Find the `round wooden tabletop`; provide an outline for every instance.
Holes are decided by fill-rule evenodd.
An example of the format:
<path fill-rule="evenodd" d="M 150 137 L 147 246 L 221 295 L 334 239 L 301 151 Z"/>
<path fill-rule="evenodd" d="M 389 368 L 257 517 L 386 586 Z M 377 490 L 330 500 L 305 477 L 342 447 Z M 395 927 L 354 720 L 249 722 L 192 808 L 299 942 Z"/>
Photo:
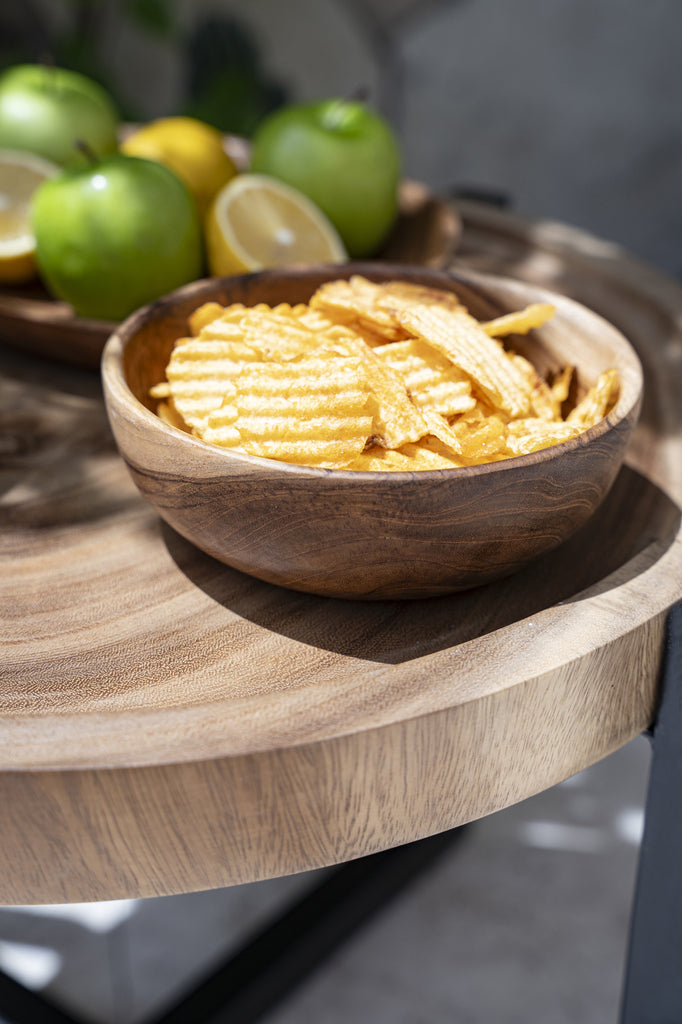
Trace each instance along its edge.
<path fill-rule="evenodd" d="M 203 555 L 164 525 L 138 494 L 112 443 L 96 373 L 0 348 L 0 607 L 0 831 L 3 841 L 0 902 L 25 904 L 149 896 L 230 885 L 337 863 L 445 830 L 533 795 L 605 756 L 646 728 L 653 720 L 667 611 L 682 595 L 682 402 L 682 288 L 608 244 L 563 225 L 530 222 L 478 204 L 462 203 L 463 234 L 457 265 L 534 281 L 577 298 L 617 325 L 636 347 L 645 369 L 645 406 L 625 466 L 598 514 L 565 546 L 507 580 L 451 596 L 418 601 L 347 602 L 287 591 L 240 574 Z"/>

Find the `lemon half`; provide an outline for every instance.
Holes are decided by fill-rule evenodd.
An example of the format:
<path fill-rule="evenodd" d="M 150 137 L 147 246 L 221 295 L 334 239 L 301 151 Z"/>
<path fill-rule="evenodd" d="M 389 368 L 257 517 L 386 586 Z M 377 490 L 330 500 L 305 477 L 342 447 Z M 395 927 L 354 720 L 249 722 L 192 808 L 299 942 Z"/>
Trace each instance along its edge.
<path fill-rule="evenodd" d="M 302 193 L 279 180 L 266 175 L 243 173 L 232 179 L 217 195 L 206 220 L 206 240 L 208 264 L 212 275 L 220 276 L 298 263 L 342 263 L 348 258 L 339 234 L 324 213 Z"/>
<path fill-rule="evenodd" d="M 61 171 L 58 166 L 34 154 L 10 150 L 0 150 L 0 283 L 14 284 L 27 281 L 36 275 L 35 252 L 35 239 L 31 230 L 30 207 L 33 195 L 39 184 Z"/>

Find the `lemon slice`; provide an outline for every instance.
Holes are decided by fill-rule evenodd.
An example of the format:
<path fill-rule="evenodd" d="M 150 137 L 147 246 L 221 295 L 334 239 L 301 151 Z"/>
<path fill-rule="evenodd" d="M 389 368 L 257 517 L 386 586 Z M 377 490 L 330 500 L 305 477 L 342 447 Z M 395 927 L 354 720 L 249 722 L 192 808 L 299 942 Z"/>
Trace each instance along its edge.
<path fill-rule="evenodd" d="M 30 223 L 30 204 L 34 192 L 43 181 L 59 172 L 60 167 L 34 154 L 10 150 L 0 150 L 0 283 L 18 283 L 32 279 L 36 272 L 35 257 L 35 242 Z"/>
<path fill-rule="evenodd" d="M 297 263 L 341 263 L 347 259 L 346 251 L 336 230 L 323 212 L 309 199 L 297 190 L 276 179 L 266 175 L 243 173 L 232 179 L 218 194 L 209 213 L 206 224 L 207 257 L 211 275 L 220 276 Z"/>

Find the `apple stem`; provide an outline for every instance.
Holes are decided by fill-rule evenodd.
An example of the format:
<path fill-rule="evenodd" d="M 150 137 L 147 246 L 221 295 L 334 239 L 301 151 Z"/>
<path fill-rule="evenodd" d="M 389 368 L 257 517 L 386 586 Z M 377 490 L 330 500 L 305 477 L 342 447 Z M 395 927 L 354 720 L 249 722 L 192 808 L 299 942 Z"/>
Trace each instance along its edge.
<path fill-rule="evenodd" d="M 360 86 L 345 98 L 340 98 L 333 101 L 328 105 L 323 117 L 325 127 L 330 131 L 334 131 L 340 128 L 349 116 L 349 104 L 356 103 L 364 103 L 367 99 L 369 91 L 366 87 Z"/>
<path fill-rule="evenodd" d="M 76 139 L 74 142 L 74 147 L 82 153 L 90 164 L 94 166 L 98 161 L 97 155 L 87 142 L 82 139 Z"/>

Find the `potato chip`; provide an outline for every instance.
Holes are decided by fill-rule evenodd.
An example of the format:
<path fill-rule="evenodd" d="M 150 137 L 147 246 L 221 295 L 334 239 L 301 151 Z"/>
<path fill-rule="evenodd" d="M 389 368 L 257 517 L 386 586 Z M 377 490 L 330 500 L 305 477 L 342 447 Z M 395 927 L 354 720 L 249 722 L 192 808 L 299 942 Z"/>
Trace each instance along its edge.
<path fill-rule="evenodd" d="M 373 283 L 359 275 L 354 275 L 348 281 L 340 280 L 332 281 L 321 285 L 310 300 L 310 307 L 340 322 L 352 325 L 356 324 L 369 330 L 386 340 L 397 340 L 406 337 L 406 333 L 392 312 L 381 307 L 377 300 L 381 293 L 381 286 Z"/>
<path fill-rule="evenodd" d="M 612 369 L 601 374 L 596 383 L 572 411 L 568 415 L 567 422 L 578 425 L 584 431 L 594 425 L 608 413 L 617 400 L 619 388 L 618 375 L 616 371 Z"/>
<path fill-rule="evenodd" d="M 235 403 L 236 395 L 236 391 L 230 398 L 225 400 L 221 406 L 210 413 L 201 427 L 200 437 L 205 440 L 222 447 L 241 450 L 241 434 L 236 425 L 239 417 L 239 409 Z"/>
<path fill-rule="evenodd" d="M 378 286 L 378 290 L 375 295 L 375 302 L 378 307 L 394 314 L 403 308 L 417 304 L 428 305 L 435 305 L 453 309 L 457 307 L 463 308 L 458 298 L 454 293 L 405 281 L 391 281 Z"/>
<path fill-rule="evenodd" d="M 521 355 L 514 353 L 509 355 L 516 366 L 525 377 L 531 390 L 530 403 L 530 410 L 533 415 L 543 420 L 553 421 L 561 418 L 561 404 L 560 391 L 554 392 L 547 382 L 541 378 L 530 362 Z"/>
<path fill-rule="evenodd" d="M 291 313 L 291 306 L 285 310 L 280 307 L 273 308 L 247 310 L 238 318 L 237 325 L 242 333 L 244 342 L 259 352 L 262 359 L 294 359 L 314 351 L 316 344 L 316 332 L 301 321 L 301 318 Z"/>
<path fill-rule="evenodd" d="M 548 381 L 520 354 L 506 351 L 499 338 L 543 325 L 554 313 L 554 307 L 543 302 L 480 324 L 451 293 L 401 280 L 377 284 L 357 275 L 323 284 L 308 303 L 246 306 L 204 303 L 189 318 L 192 336 L 177 340 L 163 380 L 149 390 L 163 421 L 216 445 L 263 457 L 303 465 L 369 471 L 415 472 L 456 468 L 501 460 L 533 452 L 576 436 L 607 414 L 618 395 L 618 376 L 614 370 L 604 373 L 565 420 L 561 414 L 572 387 L 573 367 L 567 367 Z"/>
<path fill-rule="evenodd" d="M 344 468 L 356 471 L 377 472 L 396 471 L 409 472 L 412 466 L 409 455 L 401 450 L 393 450 L 373 445 L 358 454 Z"/>
<path fill-rule="evenodd" d="M 189 427 L 177 410 L 171 397 L 159 402 L 156 413 L 162 421 L 172 426 L 185 432 L 191 432 Z"/>
<path fill-rule="evenodd" d="M 216 302 L 210 301 L 197 308 L 190 316 L 188 320 L 189 329 L 192 335 L 198 335 L 203 328 L 223 315 L 225 311 L 225 307 Z"/>
<path fill-rule="evenodd" d="M 574 374 L 574 369 L 571 365 L 567 366 L 555 376 L 550 385 L 551 391 L 558 410 L 557 416 L 561 416 L 561 409 L 564 403 L 568 398 Z"/>
<path fill-rule="evenodd" d="M 451 455 L 462 455 L 462 445 L 461 438 L 452 428 L 446 419 L 440 414 L 430 409 L 425 409 L 422 413 L 427 424 L 428 428 L 428 434 L 421 440 L 426 441 L 430 439 L 437 440 L 440 446 L 444 446 Z"/>
<path fill-rule="evenodd" d="M 238 321 L 229 317 L 220 317 L 206 325 L 200 331 L 196 340 L 203 341 L 244 341 L 244 333 Z"/>
<path fill-rule="evenodd" d="M 166 380 L 153 385 L 149 390 L 150 397 L 157 399 L 166 399 L 170 397 L 171 391 L 169 382 Z"/>
<path fill-rule="evenodd" d="M 576 425 L 564 422 L 550 422 L 536 418 L 531 418 L 511 421 L 507 427 L 507 447 L 512 455 L 524 455 L 560 443 L 578 435 L 581 431 Z"/>
<path fill-rule="evenodd" d="M 429 435 L 416 444 L 406 445 L 400 450 L 412 460 L 411 470 L 419 471 L 437 469 L 450 469 L 465 466 L 466 462 L 455 453 L 450 446 L 442 441 L 437 437 Z"/>
<path fill-rule="evenodd" d="M 476 407 L 458 418 L 451 428 L 458 442 L 462 459 L 469 465 L 489 462 L 508 457 L 506 429 L 508 418 L 502 414 L 491 409 L 478 401 Z"/>
<path fill-rule="evenodd" d="M 453 308 L 459 306 L 459 300 L 453 293 L 405 281 L 392 281 L 381 284 L 374 283 L 360 275 L 354 275 L 347 281 L 334 281 L 321 286 L 310 300 L 311 307 L 356 328 L 371 346 L 402 339 L 407 336 L 397 317 L 398 310 L 418 303 L 438 305 Z"/>
<path fill-rule="evenodd" d="M 265 362 L 256 364 L 244 370 L 235 381 L 235 392 L 226 402 L 227 410 L 221 409 L 210 415 L 199 435 L 206 441 L 230 447 L 234 447 L 234 426 L 238 432 L 240 449 L 250 454 L 302 464 L 323 466 L 349 462 L 363 450 L 372 429 L 372 418 L 368 408 L 368 393 L 364 378 L 364 366 L 361 358 L 329 356 L 279 364 Z"/>
<path fill-rule="evenodd" d="M 429 409 L 447 416 L 457 415 L 474 407 L 476 401 L 472 395 L 470 378 L 447 358 L 419 339 L 411 338 L 404 341 L 386 344 L 374 349 L 374 354 L 399 374 L 416 406 L 421 409 Z"/>
<path fill-rule="evenodd" d="M 405 328 L 445 355 L 472 379 L 477 388 L 491 400 L 493 404 L 513 416 L 523 415 L 529 410 L 531 390 L 525 377 L 497 341 L 489 337 L 474 318 L 459 308 L 453 309 L 443 308 L 433 305 L 418 305 L 403 309 L 397 316 Z"/>
<path fill-rule="evenodd" d="M 505 314 L 492 320 L 480 323 L 482 328 L 488 335 L 495 337 L 502 337 L 513 333 L 520 334 L 526 334 L 531 330 L 542 326 L 554 316 L 556 311 L 554 305 L 543 303 L 537 303 L 528 306 L 521 310 Z"/>
<path fill-rule="evenodd" d="M 410 442 L 417 441 L 430 431 L 423 416 L 409 397 L 404 383 L 399 375 L 375 356 L 372 350 L 365 346 L 365 368 L 370 395 L 369 407 L 372 412 L 372 437 L 376 443 L 386 448 L 397 449 Z"/>
<path fill-rule="evenodd" d="M 428 437 L 416 444 L 408 444 L 397 451 L 373 446 L 359 454 L 353 462 L 346 467 L 351 470 L 409 472 L 458 468 L 466 464 L 437 439 L 432 437 Z"/>
<path fill-rule="evenodd" d="M 542 420 L 550 422 L 560 419 L 561 411 L 561 404 L 552 390 L 545 381 L 538 379 L 531 395 L 531 412 L 537 417 Z"/>
<path fill-rule="evenodd" d="M 240 373 L 245 363 L 254 362 L 259 358 L 259 352 L 239 341 L 202 340 L 191 338 L 182 340 L 174 347 L 166 372 L 172 397 L 178 412 L 190 427 L 197 429 L 205 423 L 210 412 L 220 407 L 226 395 L 232 389 L 232 382 Z"/>
<path fill-rule="evenodd" d="M 313 331 L 326 331 L 330 329 L 339 327 L 338 322 L 327 316 L 319 309 L 312 308 L 306 305 L 302 312 L 296 314 L 301 323 Z"/>

